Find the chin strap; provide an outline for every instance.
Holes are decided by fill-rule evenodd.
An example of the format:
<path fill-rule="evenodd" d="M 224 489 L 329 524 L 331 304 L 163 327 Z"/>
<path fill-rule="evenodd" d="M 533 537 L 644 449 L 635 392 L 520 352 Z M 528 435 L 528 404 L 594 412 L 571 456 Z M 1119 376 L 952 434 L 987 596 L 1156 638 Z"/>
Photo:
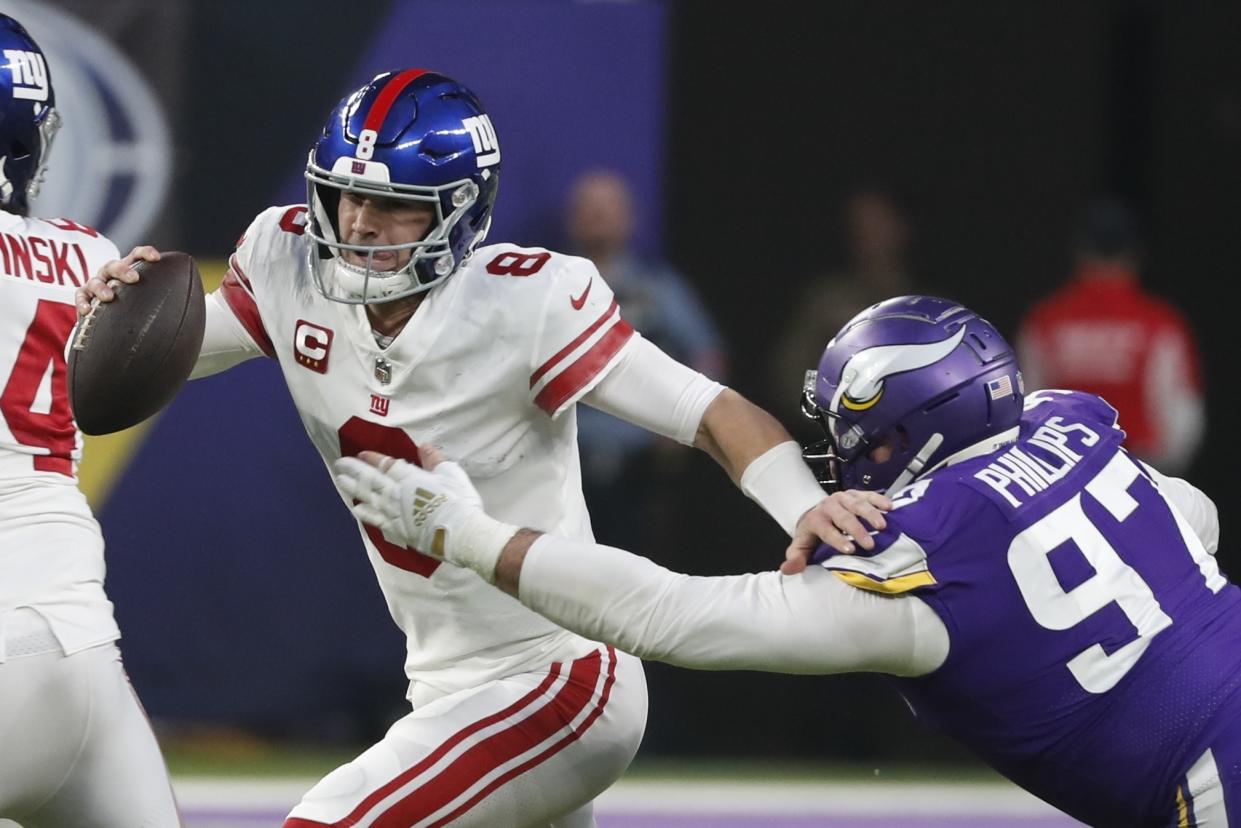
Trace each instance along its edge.
<path fill-rule="evenodd" d="M 895 492 L 903 488 L 910 483 L 922 472 L 931 456 L 937 451 L 944 441 L 943 435 L 939 433 L 934 433 L 896 479 L 885 489 L 885 493 Z"/>

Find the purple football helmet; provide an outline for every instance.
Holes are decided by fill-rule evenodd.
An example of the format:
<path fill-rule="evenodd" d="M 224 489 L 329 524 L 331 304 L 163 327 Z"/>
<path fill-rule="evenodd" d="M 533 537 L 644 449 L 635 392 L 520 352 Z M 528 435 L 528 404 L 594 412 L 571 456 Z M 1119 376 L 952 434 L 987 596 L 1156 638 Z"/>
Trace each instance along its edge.
<path fill-rule="evenodd" d="M 0 47 L 5 62 L 0 67 L 0 208 L 21 215 L 28 214 L 30 200 L 38 195 L 53 139 L 61 123 L 55 107 L 55 98 L 46 61 L 42 51 L 19 22 L 0 13 Z"/>
<path fill-rule="evenodd" d="M 959 452 L 974 447 L 987 452 L 1014 440 L 1023 408 L 1024 389 L 1014 350 L 992 325 L 972 311 L 952 301 L 929 296 L 905 296 L 886 300 L 864 311 L 849 321 L 827 346 L 815 372 L 808 372 L 802 401 L 803 413 L 822 424 L 827 438 L 806 448 L 805 455 L 825 486 L 895 492 Z M 878 463 L 871 453 L 882 444 L 891 447 L 891 456 Z"/>
<path fill-rule="evenodd" d="M 498 187 L 501 154 L 493 127 L 478 98 L 462 84 L 422 68 L 382 73 L 343 99 L 333 111 L 309 156 L 307 168 L 309 218 L 307 232 L 314 241 L 309 258 L 318 288 L 328 299 L 357 304 L 389 301 L 430 289 L 457 269 L 487 234 Z M 337 223 L 337 211 L 342 192 L 429 204 L 435 211 L 435 220 L 424 239 L 405 244 L 361 245 L 345 243 Z M 410 262 L 396 270 L 378 270 L 373 267 L 375 252 L 410 250 Z M 353 265 L 339 256 L 344 249 L 366 254 L 367 266 Z"/>

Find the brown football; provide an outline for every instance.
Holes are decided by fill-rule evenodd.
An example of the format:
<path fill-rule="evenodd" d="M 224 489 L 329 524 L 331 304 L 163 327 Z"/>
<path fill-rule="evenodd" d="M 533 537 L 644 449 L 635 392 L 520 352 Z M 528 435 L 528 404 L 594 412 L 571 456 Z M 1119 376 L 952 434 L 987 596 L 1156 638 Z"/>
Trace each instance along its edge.
<path fill-rule="evenodd" d="M 88 435 L 109 434 L 135 425 L 164 408 L 186 381 L 200 353 L 205 328 L 205 301 L 200 275 L 191 255 L 175 251 L 162 253 L 158 262 L 140 262 L 134 266 L 141 276 L 137 284 L 114 284 L 115 300 L 99 304 L 77 323 L 68 353 L 68 381 L 70 402 L 80 429 Z"/>

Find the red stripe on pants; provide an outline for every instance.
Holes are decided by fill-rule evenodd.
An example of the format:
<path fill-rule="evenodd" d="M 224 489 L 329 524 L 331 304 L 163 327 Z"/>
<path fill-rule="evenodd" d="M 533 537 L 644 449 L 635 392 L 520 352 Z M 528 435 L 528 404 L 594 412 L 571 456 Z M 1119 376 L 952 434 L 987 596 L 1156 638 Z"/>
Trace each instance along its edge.
<path fill-rule="evenodd" d="M 552 664 L 548 674 L 538 686 L 507 708 L 473 723 L 452 736 L 422 760 L 370 794 L 346 817 L 336 823 L 326 823 L 300 818 L 291 818 L 286 820 L 283 828 L 348 828 L 355 825 L 381 800 L 431 766 L 455 746 L 472 734 L 512 715 L 533 702 L 543 695 L 559 676 L 561 664 L 557 662 Z"/>
<path fill-rule="evenodd" d="M 588 705 L 593 697 L 601 670 L 601 652 L 597 651 L 573 662 L 566 682 L 552 699 L 531 715 L 472 746 L 434 777 L 423 784 L 382 814 L 374 823 L 375 828 L 406 828 L 429 817 L 459 797 L 490 772 L 540 744 L 571 723 Z"/>
<path fill-rule="evenodd" d="M 599 700 L 595 708 L 580 725 L 543 753 L 508 771 L 487 785 L 465 803 L 446 816 L 432 824 L 431 828 L 439 828 L 467 811 L 497 788 L 529 769 L 549 759 L 574 742 L 578 740 L 602 713 L 609 699 L 611 689 L 615 679 L 616 655 L 614 648 L 608 645 L 609 662 L 607 678 Z"/>

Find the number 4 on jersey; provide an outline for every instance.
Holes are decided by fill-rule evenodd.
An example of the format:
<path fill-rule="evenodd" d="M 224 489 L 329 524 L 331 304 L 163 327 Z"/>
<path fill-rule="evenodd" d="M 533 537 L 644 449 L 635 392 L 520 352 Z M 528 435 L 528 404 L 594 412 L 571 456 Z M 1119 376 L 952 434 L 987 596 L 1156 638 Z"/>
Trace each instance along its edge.
<path fill-rule="evenodd" d="M 44 450 L 33 457 L 33 469 L 73 476 L 72 457 L 76 441 L 75 427 L 68 399 L 67 372 L 64 349 L 76 320 L 76 311 L 72 305 L 40 300 L 33 320 L 19 349 L 16 361 L 0 396 L 0 413 L 14 438 L 21 445 Z"/>

